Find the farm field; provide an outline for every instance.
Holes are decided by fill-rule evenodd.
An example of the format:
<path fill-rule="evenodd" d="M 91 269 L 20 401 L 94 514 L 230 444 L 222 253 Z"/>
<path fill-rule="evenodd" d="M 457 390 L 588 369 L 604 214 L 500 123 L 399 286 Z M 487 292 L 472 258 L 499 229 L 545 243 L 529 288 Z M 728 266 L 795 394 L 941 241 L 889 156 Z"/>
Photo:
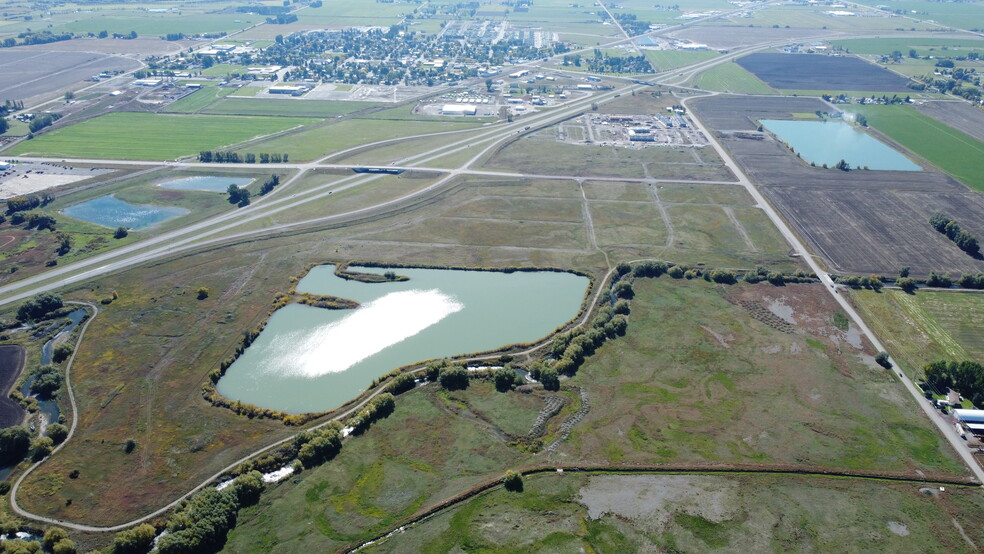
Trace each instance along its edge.
<path fill-rule="evenodd" d="M 701 73 L 696 77 L 695 86 L 706 90 L 746 94 L 777 94 L 777 92 L 755 76 L 736 63 L 727 63 L 718 65 Z"/>
<path fill-rule="evenodd" d="M 137 113 L 113 113 L 44 134 L 30 141 L 21 143 L 5 153 L 12 155 L 26 155 L 59 157 L 167 160 L 193 155 L 203 150 L 224 149 L 244 141 L 312 123 L 313 119 L 269 117 L 141 114 Z"/>
<path fill-rule="evenodd" d="M 163 111 L 169 113 L 184 113 L 188 114 L 197 113 L 219 99 L 235 91 L 234 89 L 221 87 L 215 87 L 207 86 L 167 106 Z"/>
<path fill-rule="evenodd" d="M 906 79 L 860 59 L 852 57 L 839 57 L 805 54 L 758 53 L 739 58 L 737 63 L 773 88 L 799 90 L 818 90 L 822 89 L 894 92 L 909 92 Z"/>
<path fill-rule="evenodd" d="M 848 105 L 846 110 L 864 115 L 870 126 L 946 171 L 973 189 L 984 192 L 984 175 L 980 170 L 979 160 L 984 156 L 984 143 L 937 120 L 923 114 L 908 106 L 870 106 Z"/>
<path fill-rule="evenodd" d="M 959 361 L 984 359 L 984 324 L 979 316 L 984 307 L 984 296 L 972 293 L 921 291 L 910 295 L 898 290 L 885 290 L 880 294 L 868 291 L 852 291 L 851 299 L 903 369 L 911 378 L 918 378 L 926 364 L 938 360 Z"/>
<path fill-rule="evenodd" d="M 920 104 L 914 107 L 921 113 L 928 116 L 946 125 L 969 135 L 978 141 L 984 143 L 984 112 L 962 101 L 940 101 Z"/>
<path fill-rule="evenodd" d="M 347 114 L 377 106 L 377 104 L 366 102 L 340 102 L 309 100 L 291 100 L 225 97 L 201 109 L 200 113 L 216 115 L 247 115 L 270 116 L 309 117 L 324 118 Z"/>
<path fill-rule="evenodd" d="M 466 123 L 431 121 L 422 122 L 408 121 L 395 125 L 390 122 L 375 120 L 351 119 L 334 123 L 320 125 L 256 143 L 241 151 L 287 152 L 293 161 L 311 161 L 345 149 L 382 140 L 448 131 L 466 130 L 473 126 Z M 396 147 L 402 154 L 408 145 L 401 145 Z M 379 159 L 373 155 L 374 160 Z"/>
<path fill-rule="evenodd" d="M 984 39 L 966 36 L 959 38 L 908 37 L 864 39 L 844 39 L 831 41 L 832 46 L 844 49 L 854 54 L 883 55 L 889 55 L 894 51 L 899 51 L 905 56 L 910 56 L 910 50 L 915 50 L 919 57 L 938 55 L 966 56 L 970 52 L 984 53 Z"/>
<path fill-rule="evenodd" d="M 939 3 L 913 0 L 892 1 L 891 9 L 900 11 L 908 17 L 920 20 L 931 20 L 949 26 L 960 28 L 980 28 L 981 23 L 984 19 L 984 7 L 974 3 Z M 858 3 L 875 7 L 883 4 L 870 0 Z"/>
<path fill-rule="evenodd" d="M 468 548 L 519 551 L 582 550 L 599 552 L 620 551 L 650 551 L 703 552 L 711 550 L 792 551 L 838 551 L 932 549 L 945 545 L 954 552 L 974 552 L 974 548 L 963 538 L 951 519 L 956 514 L 963 529 L 975 529 L 972 516 L 982 510 L 980 493 L 968 488 L 946 487 L 947 493 L 934 497 L 935 488 L 849 479 L 843 480 L 815 477 L 736 475 L 634 475 L 611 473 L 581 474 L 526 476 L 521 494 L 497 489 L 458 505 L 365 549 L 371 553 L 415 551 L 452 552 Z M 976 544 L 982 537 L 974 533 L 967 537 Z M 865 546 L 856 548 L 860 535 L 865 537 Z"/>

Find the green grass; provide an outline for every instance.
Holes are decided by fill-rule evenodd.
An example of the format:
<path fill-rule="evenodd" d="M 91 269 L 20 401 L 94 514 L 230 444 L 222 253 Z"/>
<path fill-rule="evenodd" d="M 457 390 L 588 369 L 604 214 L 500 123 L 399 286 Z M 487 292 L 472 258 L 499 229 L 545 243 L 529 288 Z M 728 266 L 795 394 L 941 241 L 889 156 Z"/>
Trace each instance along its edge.
<path fill-rule="evenodd" d="M 939 359 L 956 361 L 984 359 L 984 323 L 979 315 L 984 307 L 984 296 L 973 294 L 919 291 L 913 296 L 900 291 L 888 290 L 881 293 L 865 291 L 855 291 L 851 293 L 852 300 L 858 307 L 866 321 L 870 325 L 905 372 L 912 377 L 918 377 L 926 364 Z"/>
<path fill-rule="evenodd" d="M 870 126 L 916 154 L 924 158 L 972 188 L 984 192 L 984 173 L 980 169 L 980 160 L 984 159 L 984 143 L 977 140 L 930 117 L 922 114 L 908 106 L 872 106 L 848 105 L 844 108 L 850 112 L 863 114 Z"/>
<path fill-rule="evenodd" d="M 310 123 L 311 119 L 270 117 L 245 117 L 190 115 L 166 115 L 131 113 L 112 113 L 42 135 L 32 140 L 21 143 L 6 153 L 16 155 L 34 155 L 56 157 L 166 160 L 197 154 L 201 150 L 223 149 L 250 139 Z"/>
<path fill-rule="evenodd" d="M 964 56 L 971 51 L 984 52 L 984 39 L 976 39 L 969 37 L 962 39 L 923 37 L 900 37 L 896 38 L 858 39 L 847 39 L 831 41 L 831 45 L 848 50 L 853 54 L 888 55 L 897 50 L 907 57 L 910 50 L 915 49 L 918 56 Z"/>
<path fill-rule="evenodd" d="M 99 32 L 107 29 L 111 35 L 113 32 L 127 34 L 131 31 L 136 31 L 140 37 L 154 38 L 171 33 L 184 33 L 188 35 L 206 33 L 229 32 L 241 29 L 263 20 L 262 16 L 243 14 L 205 14 L 183 15 L 134 13 L 132 17 L 121 17 L 105 16 L 71 22 L 60 27 L 61 30 L 78 33 Z"/>
<path fill-rule="evenodd" d="M 196 113 L 217 100 L 231 93 L 234 89 L 223 87 L 203 87 L 203 88 L 169 105 L 164 111 L 172 113 Z"/>
<path fill-rule="evenodd" d="M 202 113 L 214 115 L 255 115 L 326 118 L 350 113 L 373 107 L 378 105 L 370 102 L 339 102 L 333 101 L 243 98 L 226 97 L 202 109 Z"/>
<path fill-rule="evenodd" d="M 460 129 L 467 129 L 469 125 L 459 123 L 434 121 L 422 122 L 407 121 L 396 124 L 387 121 L 352 119 L 328 125 L 317 126 L 295 133 L 271 139 L 246 148 L 244 151 L 261 152 L 285 152 L 289 154 L 292 161 L 307 161 L 319 158 L 334 152 L 358 145 L 397 137 Z"/>
<path fill-rule="evenodd" d="M 751 94 L 776 94 L 775 90 L 736 63 L 721 64 L 701 73 L 696 79 L 696 86 L 706 90 Z"/>

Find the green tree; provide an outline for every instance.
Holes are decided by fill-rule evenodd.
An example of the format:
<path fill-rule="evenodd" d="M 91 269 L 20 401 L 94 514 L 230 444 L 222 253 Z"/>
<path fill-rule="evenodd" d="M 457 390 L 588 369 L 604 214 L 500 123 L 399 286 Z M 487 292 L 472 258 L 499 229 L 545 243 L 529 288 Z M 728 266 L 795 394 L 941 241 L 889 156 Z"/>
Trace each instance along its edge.
<path fill-rule="evenodd" d="M 51 312 L 59 309 L 63 307 L 63 301 L 60 296 L 50 293 L 40 293 L 24 304 L 19 307 L 16 317 L 18 321 L 22 321 L 39 320 Z"/>
<path fill-rule="evenodd" d="M 440 371 L 438 380 L 441 386 L 448 390 L 460 390 L 468 387 L 469 377 L 467 369 L 461 366 L 455 365 Z"/>
<path fill-rule="evenodd" d="M 31 441 L 30 434 L 25 428 L 18 426 L 14 426 L 0 430 L 0 466 L 9 466 L 17 463 L 24 459 L 30 447 Z"/>
<path fill-rule="evenodd" d="M 893 366 L 890 360 L 887 352 L 881 351 L 875 355 L 875 360 L 878 364 L 886 369 L 891 369 Z"/>
<path fill-rule="evenodd" d="M 557 391 L 560 387 L 560 382 L 557 370 L 550 368 L 540 370 L 539 379 L 540 383 L 543 385 L 544 389 L 551 391 Z"/>
<path fill-rule="evenodd" d="M 496 389 L 500 392 L 507 392 L 512 389 L 516 379 L 516 375 L 513 369 L 508 365 L 498 369 L 494 373 L 493 378 Z"/>
<path fill-rule="evenodd" d="M 58 527 L 50 527 L 43 533 L 42 543 L 46 549 L 51 550 L 56 543 L 64 539 L 68 539 L 68 534 L 66 530 Z"/>
<path fill-rule="evenodd" d="M 31 457 L 34 461 L 39 461 L 50 455 L 54 446 L 53 440 L 49 437 L 43 436 L 34 439 L 31 443 L 30 449 Z"/>
<path fill-rule="evenodd" d="M 512 492 L 523 492 L 524 488 L 522 474 L 508 469 L 503 479 L 503 484 L 505 489 Z"/>
<path fill-rule="evenodd" d="M 114 239 L 120 239 L 124 238 L 128 236 L 128 231 L 126 227 L 120 226 L 114 232 Z"/>
<path fill-rule="evenodd" d="M 203 300 L 207 298 L 208 298 L 210 292 L 208 288 L 206 287 L 200 287 L 197 291 L 197 293 L 196 298 L 199 300 Z"/>
<path fill-rule="evenodd" d="M 55 445 L 60 444 L 67 438 L 69 431 L 67 427 L 59 423 L 52 423 L 47 426 L 46 431 L 47 436 L 50 437 Z"/>
<path fill-rule="evenodd" d="M 904 278 L 909 277 L 910 270 L 909 266 L 905 266 L 900 269 L 899 274 L 899 278 Z"/>
<path fill-rule="evenodd" d="M 52 365 L 37 366 L 33 371 L 34 379 L 31 384 L 31 391 L 43 399 L 51 398 L 60 388 L 63 381 L 63 377 L 61 371 L 56 367 Z"/>
<path fill-rule="evenodd" d="M 108 550 L 108 554 L 143 554 L 149 551 L 156 535 L 156 530 L 152 525 L 144 523 L 133 528 L 121 532 L 116 535 Z"/>
<path fill-rule="evenodd" d="M 911 294 L 914 293 L 917 288 L 917 283 L 914 279 L 907 277 L 902 277 L 897 280 L 895 284 L 901 289 L 907 293 Z"/>

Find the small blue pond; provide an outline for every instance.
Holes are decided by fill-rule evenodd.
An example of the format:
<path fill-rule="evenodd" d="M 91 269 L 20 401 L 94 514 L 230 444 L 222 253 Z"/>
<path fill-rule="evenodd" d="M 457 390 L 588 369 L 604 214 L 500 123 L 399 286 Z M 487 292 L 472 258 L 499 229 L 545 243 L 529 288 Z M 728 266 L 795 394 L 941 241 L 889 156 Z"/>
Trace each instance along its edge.
<path fill-rule="evenodd" d="M 171 189 L 193 191 L 224 192 L 228 190 L 229 185 L 234 185 L 240 188 L 248 186 L 253 180 L 252 178 L 238 177 L 198 176 L 193 176 L 164 182 L 158 185 L 164 188 Z"/>
<path fill-rule="evenodd" d="M 136 205 L 117 199 L 111 194 L 68 207 L 62 210 L 63 215 L 111 228 L 116 228 L 121 226 L 136 230 L 143 229 L 170 219 L 187 214 L 189 210 L 183 208 L 152 205 Z"/>
<path fill-rule="evenodd" d="M 876 170 L 920 171 L 922 168 L 895 150 L 871 136 L 844 122 L 838 121 L 812 121 L 762 120 L 761 124 L 780 139 L 785 142 L 807 162 L 812 162 L 819 166 L 823 164 L 833 167 L 843 159 L 853 168 L 860 166 Z"/>

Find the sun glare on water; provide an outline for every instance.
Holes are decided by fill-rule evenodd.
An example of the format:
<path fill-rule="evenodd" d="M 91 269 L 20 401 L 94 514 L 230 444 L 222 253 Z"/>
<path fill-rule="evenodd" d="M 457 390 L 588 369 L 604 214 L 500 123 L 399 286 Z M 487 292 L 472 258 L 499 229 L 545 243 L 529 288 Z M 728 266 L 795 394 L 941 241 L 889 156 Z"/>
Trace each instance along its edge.
<path fill-rule="evenodd" d="M 311 378 L 344 371 L 363 360 L 422 331 L 464 308 L 455 298 L 434 289 L 394 292 L 363 305 L 342 320 L 307 331 L 285 334 L 271 344 L 273 362 L 267 366 L 267 371 L 272 373 Z"/>

